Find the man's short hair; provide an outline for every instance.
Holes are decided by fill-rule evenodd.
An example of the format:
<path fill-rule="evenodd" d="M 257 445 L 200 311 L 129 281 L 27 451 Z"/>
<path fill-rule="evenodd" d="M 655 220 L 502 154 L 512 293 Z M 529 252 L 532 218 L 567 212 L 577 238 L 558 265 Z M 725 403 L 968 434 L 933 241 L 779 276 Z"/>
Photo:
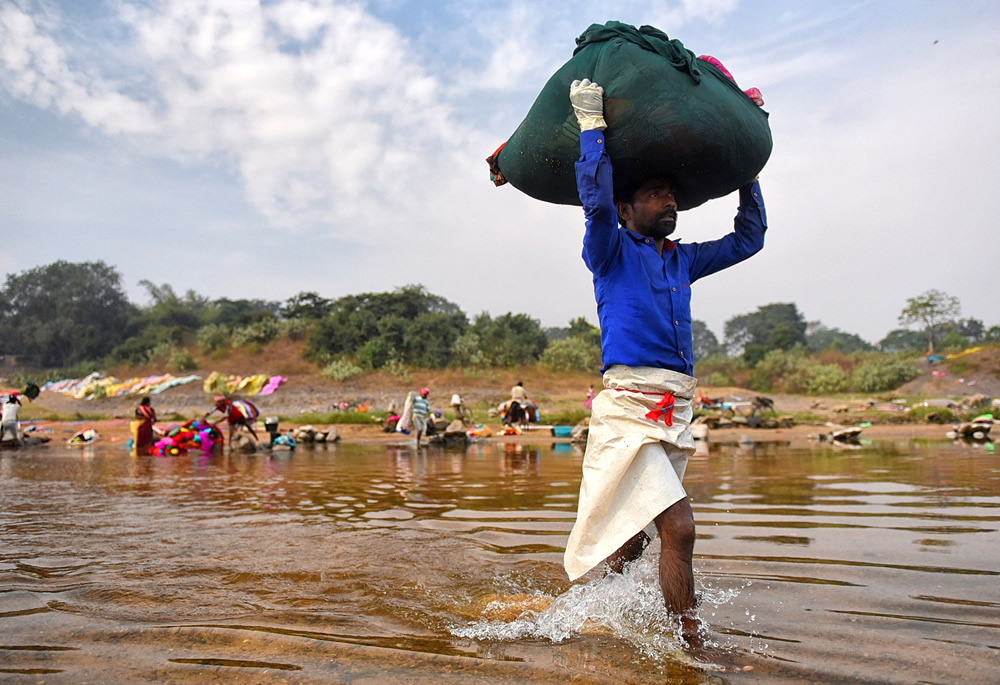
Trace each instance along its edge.
<path fill-rule="evenodd" d="M 614 189 L 613 199 L 616 209 L 619 203 L 631 204 L 637 191 L 642 184 L 641 181 L 630 184 L 621 186 Z M 618 219 L 619 226 L 625 227 L 625 222 L 619 214 Z"/>
<path fill-rule="evenodd" d="M 632 183 L 616 187 L 613 192 L 613 201 L 616 207 L 620 203 L 632 204 L 637 191 L 647 182 L 654 178 L 662 178 L 668 182 L 673 192 L 676 193 L 677 185 L 671 177 L 664 174 L 651 176 Z M 625 227 L 625 223 L 619 215 L 619 224 Z"/>

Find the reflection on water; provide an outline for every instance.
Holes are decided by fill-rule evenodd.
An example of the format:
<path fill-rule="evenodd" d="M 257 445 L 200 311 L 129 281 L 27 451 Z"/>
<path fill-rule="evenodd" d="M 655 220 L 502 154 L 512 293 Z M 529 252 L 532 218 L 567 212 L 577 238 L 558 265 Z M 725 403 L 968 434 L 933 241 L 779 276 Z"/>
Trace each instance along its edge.
<path fill-rule="evenodd" d="M 857 449 L 742 441 L 715 446 L 692 459 L 685 478 L 699 527 L 695 562 L 702 617 L 716 646 L 753 671 L 709 674 L 692 667 L 680 648 L 657 588 L 655 546 L 623 576 L 603 577 L 599 570 L 570 585 L 561 567 L 562 552 L 574 517 L 582 453 L 573 445 L 478 444 L 465 451 L 346 445 L 274 455 L 134 459 L 108 444 L 72 451 L 55 446 L 0 456 L 0 674 L 44 677 L 48 681 L 272 681 L 525 682 L 719 682 L 993 682 L 1000 652 L 1000 460 L 984 446 L 880 442 Z"/>

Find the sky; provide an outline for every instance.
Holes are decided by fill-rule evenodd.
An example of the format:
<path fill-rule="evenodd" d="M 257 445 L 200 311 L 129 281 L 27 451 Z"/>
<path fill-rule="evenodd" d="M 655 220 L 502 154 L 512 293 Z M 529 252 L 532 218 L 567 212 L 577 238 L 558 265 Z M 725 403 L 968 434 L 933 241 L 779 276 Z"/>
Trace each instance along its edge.
<path fill-rule="evenodd" d="M 1000 3 L 990 0 L 951 3 L 916 0 L 619 0 L 613 3 L 482 0 L 0 0 L 0 274 L 11 274 L 58 261 L 103 261 L 119 269 L 127 294 L 139 305 L 149 301 L 142 279 L 207 296 L 283 300 L 309 290 L 330 298 L 420 284 L 469 314 L 527 313 L 546 327 L 562 327 L 579 316 L 597 324 L 591 277 L 581 258 L 583 215 L 579 207 L 548 204 L 491 183 L 485 158 L 515 130 L 548 78 L 572 55 L 576 37 L 593 24 L 613 20 L 657 27 L 696 53 L 719 57 L 741 85 L 762 90 L 775 145 L 760 178 L 770 224 L 764 250 L 748 261 L 700 281 L 693 287 L 692 312 L 722 338 L 725 321 L 769 303 L 794 301 L 805 318 L 877 341 L 894 328 L 907 299 L 936 288 L 960 299 L 962 316 L 1000 325 L 996 204 L 1000 174 Z M 680 214 L 676 235 L 688 242 L 716 239 L 731 230 L 737 202 L 735 193 Z"/>

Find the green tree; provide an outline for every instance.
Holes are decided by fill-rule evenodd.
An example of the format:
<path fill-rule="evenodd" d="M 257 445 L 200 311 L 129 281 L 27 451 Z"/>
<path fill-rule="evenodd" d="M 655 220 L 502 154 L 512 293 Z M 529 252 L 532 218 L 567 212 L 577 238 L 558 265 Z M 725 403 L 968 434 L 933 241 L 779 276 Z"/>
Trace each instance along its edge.
<path fill-rule="evenodd" d="M 792 323 L 785 321 L 778 321 L 770 331 L 767 345 L 769 349 L 789 350 L 799 345 L 804 345 L 803 333 Z"/>
<path fill-rule="evenodd" d="M 806 346 L 810 352 L 817 353 L 827 350 L 833 350 L 847 354 L 872 350 L 873 346 L 855 334 L 847 333 L 836 328 L 829 328 L 818 322 L 809 322 L 806 334 Z"/>
<path fill-rule="evenodd" d="M 932 289 L 916 297 L 907 299 L 907 304 L 900 314 L 898 320 L 901 325 L 906 326 L 917 324 L 923 327 L 927 335 L 929 354 L 934 352 L 935 330 L 944 323 L 954 319 L 960 314 L 960 304 L 958 298 L 949 295 L 941 291 Z"/>
<path fill-rule="evenodd" d="M 329 314 L 332 310 L 332 301 L 322 297 L 316 292 L 301 292 L 288 299 L 282 307 L 280 313 L 285 319 L 319 319 Z"/>
<path fill-rule="evenodd" d="M 51 264 L 7 276 L 0 298 L 3 303 L 0 314 L 0 341 L 7 353 L 38 354 L 45 365 L 64 366 L 82 361 L 102 358 L 125 338 L 127 321 L 135 309 L 122 290 L 121 277 L 117 270 L 101 261 L 74 263 L 60 260 Z"/>
<path fill-rule="evenodd" d="M 441 297 L 429 293 L 421 286 L 407 286 L 388 293 L 368 293 L 343 297 L 331 303 L 329 314 L 317 320 L 307 338 L 307 356 L 320 362 L 353 355 L 360 364 L 374 368 L 382 368 L 392 361 L 432 368 L 443 366 L 450 362 L 455 344 L 468 325 L 466 317 L 457 306 Z"/>
<path fill-rule="evenodd" d="M 971 343 L 970 339 L 964 336 L 956 329 L 952 328 L 946 332 L 940 340 L 939 347 L 943 350 L 959 350 L 969 347 Z"/>
<path fill-rule="evenodd" d="M 550 344 L 554 342 L 572 339 L 578 339 L 584 342 L 588 346 L 595 347 L 600 355 L 601 343 L 601 331 L 598 327 L 593 325 L 583 317 L 577 317 L 569 322 L 569 326 L 565 328 L 551 328 L 545 329 L 546 336 Z"/>
<path fill-rule="evenodd" d="M 981 320 L 970 318 L 966 318 L 955 322 L 954 327 L 954 331 L 971 342 L 979 342 L 983 340 L 986 332 L 985 326 Z"/>
<path fill-rule="evenodd" d="M 468 325 L 466 317 L 462 312 L 452 313 L 431 312 L 418 315 L 406 328 L 403 344 L 403 358 L 406 363 L 415 366 L 427 368 L 441 368 L 452 362 L 452 351 L 457 340 L 464 332 Z"/>
<path fill-rule="evenodd" d="M 693 354 L 695 361 L 700 360 L 723 351 L 722 350 L 717 338 L 705 322 L 698 320 L 692 320 L 692 332 Z"/>
<path fill-rule="evenodd" d="M 138 284 L 146 288 L 151 300 L 150 306 L 140 308 L 138 320 L 140 327 L 157 326 L 167 328 L 178 328 L 189 331 L 196 330 L 205 323 L 208 315 L 209 305 L 207 298 L 200 296 L 193 290 L 188 290 L 183 298 L 177 296 L 169 284 L 157 285 L 144 278 Z"/>
<path fill-rule="evenodd" d="M 516 314 L 508 313 L 493 319 L 486 313 L 481 313 L 475 320 L 471 327 L 479 339 L 479 352 L 486 363 L 493 366 L 504 367 L 534 363 L 538 360 L 549 342 L 538 322 L 525 314 Z"/>
<path fill-rule="evenodd" d="M 601 331 L 599 327 L 593 325 L 583 317 L 577 317 L 569 322 L 568 333 L 568 337 L 578 337 L 589 343 L 600 347 L 601 337 Z"/>
<path fill-rule="evenodd" d="M 913 353 L 921 351 L 924 347 L 925 340 L 922 333 L 904 329 L 894 329 L 887 334 L 884 338 L 877 343 L 877 347 L 883 352 L 896 353 Z"/>
<path fill-rule="evenodd" d="M 771 349 L 789 349 L 799 344 L 805 345 L 807 324 L 794 303 L 774 303 L 759 307 L 756 312 L 736 316 L 726 322 L 724 328 L 725 347 L 732 354 L 743 353 L 749 362 L 751 357 L 759 361 Z"/>
<path fill-rule="evenodd" d="M 233 300 L 226 298 L 219 298 L 210 303 L 204 323 L 212 323 L 233 328 L 250 325 L 262 320 L 276 318 L 280 313 L 281 305 L 277 302 L 258 299 L 245 299 Z"/>
<path fill-rule="evenodd" d="M 147 290 L 150 301 L 148 305 L 137 308 L 129 318 L 125 332 L 126 339 L 111 351 L 112 361 L 143 365 L 157 356 L 150 357 L 154 350 L 172 348 L 183 343 L 185 338 L 197 331 L 210 316 L 210 306 L 207 299 L 190 290 L 180 298 L 169 284 L 158 285 L 145 279 L 138 282 Z"/>
<path fill-rule="evenodd" d="M 601 367 L 600 350 L 582 336 L 574 336 L 566 339 L 550 342 L 541 357 L 541 363 L 546 367 L 555 371 L 595 371 Z"/>

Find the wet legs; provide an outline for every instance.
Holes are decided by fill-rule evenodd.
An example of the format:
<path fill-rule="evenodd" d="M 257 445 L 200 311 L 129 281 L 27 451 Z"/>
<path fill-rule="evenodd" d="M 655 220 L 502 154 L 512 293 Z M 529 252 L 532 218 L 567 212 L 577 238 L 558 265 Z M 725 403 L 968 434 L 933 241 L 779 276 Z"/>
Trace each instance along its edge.
<path fill-rule="evenodd" d="M 672 505 L 654 519 L 660 539 L 659 580 L 666 607 L 670 613 L 681 617 L 682 635 L 694 647 L 700 643 L 698 632 L 698 622 L 693 610 L 696 606 L 692 561 L 695 538 L 695 526 L 692 512 L 688 499 L 684 498 Z"/>
<path fill-rule="evenodd" d="M 606 559 L 606 563 L 610 571 L 616 573 L 621 573 L 625 565 L 639 558 L 642 554 L 651 539 L 642 531 L 640 531 Z"/>
<path fill-rule="evenodd" d="M 660 541 L 659 580 L 666 607 L 670 613 L 681 617 L 682 634 L 687 642 L 693 646 L 699 644 L 698 623 L 693 611 L 696 605 L 692 562 L 695 537 L 695 526 L 692 512 L 688 499 L 684 498 L 669 507 L 654 519 Z M 610 571 L 620 573 L 626 564 L 639 558 L 649 542 L 649 537 L 641 530 L 608 558 L 606 562 Z"/>

